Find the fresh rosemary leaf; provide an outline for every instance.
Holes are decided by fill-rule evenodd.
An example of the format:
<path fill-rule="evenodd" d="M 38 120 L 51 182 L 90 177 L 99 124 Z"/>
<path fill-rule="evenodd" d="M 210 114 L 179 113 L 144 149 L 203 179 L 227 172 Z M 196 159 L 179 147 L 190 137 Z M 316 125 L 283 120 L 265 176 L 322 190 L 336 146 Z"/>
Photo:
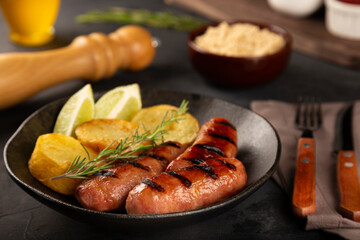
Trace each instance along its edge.
<path fill-rule="evenodd" d="M 187 113 L 189 101 L 183 100 L 177 111 L 166 112 L 159 126 L 157 126 L 152 131 L 146 130 L 143 134 L 139 134 L 138 129 L 137 129 L 132 137 L 120 140 L 120 143 L 114 148 L 109 148 L 115 143 L 113 142 L 99 153 L 92 161 L 88 153 L 87 160 L 86 162 L 86 157 L 82 158 L 78 156 L 74 159 L 65 173 L 61 175 L 52 178 L 52 180 L 63 178 L 74 178 L 85 179 L 111 167 L 117 162 L 122 161 L 130 160 L 138 157 L 138 154 L 151 148 L 157 145 L 158 142 L 163 142 L 166 132 L 165 127 L 174 122 L 177 122 L 183 120 L 182 116 Z M 87 152 L 86 148 L 83 146 L 86 152 Z"/>
<path fill-rule="evenodd" d="M 163 28 L 167 28 L 174 29 L 180 31 L 190 31 L 206 23 L 204 20 L 187 15 L 176 15 L 170 12 L 166 11 L 153 11 L 142 9 L 129 9 L 117 7 L 112 7 L 104 11 L 97 10 L 91 11 L 77 16 L 76 21 L 80 23 L 108 23 L 131 24 L 136 24 L 143 25 L 151 27 Z"/>

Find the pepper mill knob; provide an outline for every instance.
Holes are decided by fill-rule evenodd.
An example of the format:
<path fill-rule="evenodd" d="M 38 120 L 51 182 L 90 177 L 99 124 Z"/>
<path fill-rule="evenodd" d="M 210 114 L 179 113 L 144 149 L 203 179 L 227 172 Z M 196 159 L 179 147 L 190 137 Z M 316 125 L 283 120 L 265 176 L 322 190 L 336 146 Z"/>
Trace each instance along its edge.
<path fill-rule="evenodd" d="M 86 36 L 80 36 L 74 39 L 72 43 L 68 46 L 60 49 L 38 52 L 16 53 L 10 53 L 0 54 L 0 110 L 20 102 L 26 99 L 40 91 L 54 85 L 74 79 L 85 79 L 94 82 L 104 78 L 111 77 L 117 70 L 122 69 L 137 71 L 145 68 L 151 64 L 155 54 L 155 50 L 152 43 L 152 37 L 144 28 L 133 25 L 129 25 L 121 28 L 114 32 L 107 35 L 100 33 L 93 33 Z"/>

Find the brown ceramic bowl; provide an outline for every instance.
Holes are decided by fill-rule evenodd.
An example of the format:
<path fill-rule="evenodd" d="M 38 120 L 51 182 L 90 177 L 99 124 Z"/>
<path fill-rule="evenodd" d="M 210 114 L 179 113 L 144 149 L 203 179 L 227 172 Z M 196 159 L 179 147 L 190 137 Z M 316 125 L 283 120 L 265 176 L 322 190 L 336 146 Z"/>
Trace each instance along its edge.
<path fill-rule="evenodd" d="M 194 43 L 194 39 L 198 36 L 203 34 L 209 26 L 215 26 L 219 24 L 219 22 L 211 23 L 200 27 L 191 32 L 188 39 L 189 57 L 195 69 L 212 84 L 224 87 L 247 87 L 266 83 L 274 79 L 284 70 L 288 63 L 290 57 L 292 41 L 291 35 L 284 29 L 279 26 L 256 22 L 240 20 L 238 21 L 229 22 L 229 24 L 240 23 L 250 23 L 269 30 L 280 35 L 285 39 L 286 43 L 282 49 L 275 53 L 258 57 L 229 57 L 210 53 L 200 48 Z"/>

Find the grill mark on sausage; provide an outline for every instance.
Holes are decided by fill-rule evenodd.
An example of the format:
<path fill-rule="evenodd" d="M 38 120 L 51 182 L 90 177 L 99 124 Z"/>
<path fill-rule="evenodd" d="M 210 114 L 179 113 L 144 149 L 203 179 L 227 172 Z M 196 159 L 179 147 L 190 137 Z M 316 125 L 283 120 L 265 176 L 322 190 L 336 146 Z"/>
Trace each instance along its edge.
<path fill-rule="evenodd" d="M 144 156 L 149 157 L 162 161 L 166 161 L 168 160 L 164 157 L 162 157 L 156 154 L 147 153 L 143 153 L 138 156 Z"/>
<path fill-rule="evenodd" d="M 230 163 L 229 163 L 226 161 L 219 159 L 215 159 L 225 165 L 227 167 L 231 169 L 232 170 L 236 170 L 236 166 Z"/>
<path fill-rule="evenodd" d="M 224 125 L 229 127 L 236 131 L 236 127 L 230 123 L 229 122 L 219 121 L 214 121 L 215 123 Z"/>
<path fill-rule="evenodd" d="M 170 146 L 178 148 L 180 148 L 180 147 L 177 143 L 173 142 L 164 142 L 159 145 L 160 146 Z"/>
<path fill-rule="evenodd" d="M 150 170 L 149 167 L 148 167 L 136 162 L 128 161 L 127 164 L 133 165 L 135 167 L 142 169 L 146 171 L 149 171 Z"/>
<path fill-rule="evenodd" d="M 101 171 L 94 174 L 100 176 L 114 177 L 116 176 L 114 172 L 106 170 L 103 170 Z"/>
<path fill-rule="evenodd" d="M 151 179 L 147 178 L 141 182 L 152 188 L 153 189 L 154 189 L 160 192 L 164 192 L 165 191 L 162 187 L 162 186 L 152 181 Z"/>
<path fill-rule="evenodd" d="M 196 147 L 204 149 L 215 153 L 221 156 L 225 157 L 225 155 L 223 151 L 217 147 L 208 145 L 206 144 L 197 144 L 193 146 Z"/>
<path fill-rule="evenodd" d="M 194 165 L 190 167 L 186 168 L 183 168 L 189 170 L 196 169 L 200 170 L 204 172 L 212 178 L 215 179 L 219 178 L 218 177 L 218 175 L 214 172 L 212 167 L 208 165 L 204 164 L 205 165 Z"/>
<path fill-rule="evenodd" d="M 236 146 L 235 142 L 229 137 L 225 135 L 222 135 L 214 133 L 209 133 L 209 135 L 213 137 L 222 139 L 231 143 Z"/>
<path fill-rule="evenodd" d="M 182 158 L 185 160 L 189 161 L 194 164 L 199 164 L 205 161 L 204 159 L 196 158 Z"/>
<path fill-rule="evenodd" d="M 173 171 L 170 171 L 166 172 L 166 173 L 180 180 L 182 184 L 184 184 L 187 188 L 191 187 L 192 183 L 190 180 L 180 174 L 177 173 Z"/>

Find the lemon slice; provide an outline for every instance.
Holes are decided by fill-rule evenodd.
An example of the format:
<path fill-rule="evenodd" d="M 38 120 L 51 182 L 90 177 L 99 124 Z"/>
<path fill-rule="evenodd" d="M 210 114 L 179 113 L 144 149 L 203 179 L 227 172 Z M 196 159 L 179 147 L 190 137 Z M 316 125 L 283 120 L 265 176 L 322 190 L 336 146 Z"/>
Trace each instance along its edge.
<path fill-rule="evenodd" d="M 75 136 L 74 132 L 77 126 L 78 126 L 84 122 L 90 121 L 94 115 L 94 101 L 93 92 L 90 84 L 87 84 L 81 89 L 70 97 L 69 99 L 62 108 L 57 118 L 54 129 L 54 133 L 58 133 L 69 136 Z"/>
<path fill-rule="evenodd" d="M 118 87 L 111 90 L 106 93 L 96 102 L 95 107 L 95 118 L 115 119 L 130 120 L 134 114 L 140 110 L 142 106 L 141 96 L 140 91 L 139 85 L 137 83 Z"/>

